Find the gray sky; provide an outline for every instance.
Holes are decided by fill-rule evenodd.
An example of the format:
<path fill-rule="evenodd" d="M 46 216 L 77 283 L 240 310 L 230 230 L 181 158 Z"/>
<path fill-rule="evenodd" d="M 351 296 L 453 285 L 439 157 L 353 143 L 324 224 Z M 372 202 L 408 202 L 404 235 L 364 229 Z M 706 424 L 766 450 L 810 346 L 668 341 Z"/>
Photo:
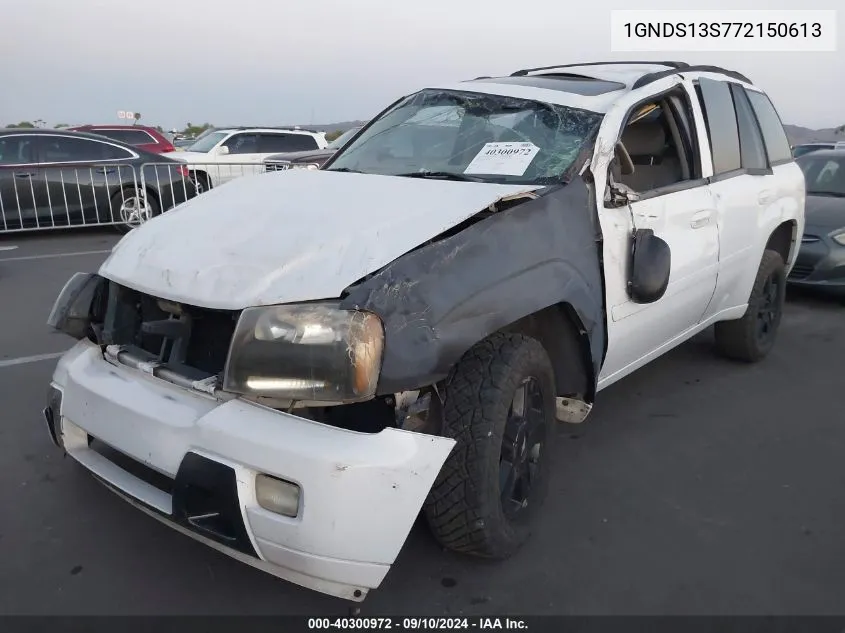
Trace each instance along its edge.
<path fill-rule="evenodd" d="M 223 124 L 265 124 L 322 123 L 369 118 L 398 97 L 430 84 L 511 72 L 522 67 L 605 59 L 671 59 L 720 65 L 741 71 L 770 93 L 785 122 L 817 128 L 845 124 L 845 52 L 840 34 L 837 53 L 691 53 L 611 54 L 609 38 L 610 10 L 638 8 L 621 0 L 594 0 L 578 3 L 561 0 L 315 0 L 300 2 L 279 0 L 0 0 L 2 31 L 0 43 L 0 124 L 39 119 L 53 123 L 117 123 L 117 110 L 141 111 L 143 123 L 181 128 L 187 121 Z M 728 0 L 657 0 L 640 6 L 648 8 L 836 9 L 837 1 L 751 0 L 738 7 Z M 844 10 L 838 16 L 838 33 L 843 33 Z"/>

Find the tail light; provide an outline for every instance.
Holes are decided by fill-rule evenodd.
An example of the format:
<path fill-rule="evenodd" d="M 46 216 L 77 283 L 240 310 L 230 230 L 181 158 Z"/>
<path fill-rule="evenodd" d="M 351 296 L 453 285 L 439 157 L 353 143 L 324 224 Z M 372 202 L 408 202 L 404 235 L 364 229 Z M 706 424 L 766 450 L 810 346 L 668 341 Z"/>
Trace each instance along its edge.
<path fill-rule="evenodd" d="M 161 152 L 164 153 L 172 152 L 176 151 L 176 150 L 175 146 L 169 143 L 163 143 L 162 146 Z"/>
<path fill-rule="evenodd" d="M 190 178 L 190 172 L 188 167 L 186 166 L 177 166 L 177 171 L 182 177 L 186 178 Z"/>

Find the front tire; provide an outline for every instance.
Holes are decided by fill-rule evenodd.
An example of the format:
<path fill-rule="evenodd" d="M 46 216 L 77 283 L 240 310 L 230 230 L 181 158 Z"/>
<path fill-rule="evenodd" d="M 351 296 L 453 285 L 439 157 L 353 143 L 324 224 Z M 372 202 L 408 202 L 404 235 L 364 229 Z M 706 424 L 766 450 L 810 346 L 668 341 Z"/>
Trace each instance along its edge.
<path fill-rule="evenodd" d="M 466 353 L 453 369 L 443 391 L 443 435 L 455 439 L 457 443 L 440 472 L 424 506 L 424 512 L 435 537 L 441 545 L 454 551 L 488 558 L 503 559 L 513 554 L 530 535 L 531 522 L 546 496 L 552 443 L 555 433 L 555 394 L 553 369 L 547 353 L 539 342 L 523 335 L 499 333 L 477 344 Z"/>
<path fill-rule="evenodd" d="M 751 294 L 745 315 L 738 320 L 719 322 L 715 326 L 716 349 L 727 358 L 747 362 L 757 362 L 766 357 L 773 347 L 782 317 L 785 298 L 786 279 L 785 264 L 781 255 L 774 250 L 765 250 Z"/>

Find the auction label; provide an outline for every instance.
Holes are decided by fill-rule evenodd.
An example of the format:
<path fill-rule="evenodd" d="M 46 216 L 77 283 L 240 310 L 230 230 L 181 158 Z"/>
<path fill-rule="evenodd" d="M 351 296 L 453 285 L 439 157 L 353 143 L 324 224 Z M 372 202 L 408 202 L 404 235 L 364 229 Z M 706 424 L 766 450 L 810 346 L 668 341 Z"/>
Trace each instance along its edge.
<path fill-rule="evenodd" d="M 309 618 L 307 624 L 308 630 L 386 630 L 409 631 L 493 630 L 527 630 L 527 623 L 522 618 L 500 617 L 404 617 L 400 618 L 392 617 L 345 617 L 341 618 Z"/>
<path fill-rule="evenodd" d="M 493 175 L 520 176 L 524 175 L 528 167 L 541 148 L 530 142 L 493 142 L 485 144 L 463 172 L 468 175 Z"/>

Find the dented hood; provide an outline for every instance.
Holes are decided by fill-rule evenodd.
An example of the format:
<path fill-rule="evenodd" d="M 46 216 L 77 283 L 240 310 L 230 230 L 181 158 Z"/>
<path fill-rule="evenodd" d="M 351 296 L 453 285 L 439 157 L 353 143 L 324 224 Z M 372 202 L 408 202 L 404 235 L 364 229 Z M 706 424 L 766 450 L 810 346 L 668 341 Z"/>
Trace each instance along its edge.
<path fill-rule="evenodd" d="M 125 286 L 166 299 L 209 308 L 236 310 L 251 306 L 340 297 L 345 288 L 421 244 L 470 217 L 501 198 L 538 189 L 531 186 L 448 181 L 322 171 L 293 170 L 243 177 L 203 194 L 130 232 L 120 241 L 99 271 L 101 275 Z"/>

